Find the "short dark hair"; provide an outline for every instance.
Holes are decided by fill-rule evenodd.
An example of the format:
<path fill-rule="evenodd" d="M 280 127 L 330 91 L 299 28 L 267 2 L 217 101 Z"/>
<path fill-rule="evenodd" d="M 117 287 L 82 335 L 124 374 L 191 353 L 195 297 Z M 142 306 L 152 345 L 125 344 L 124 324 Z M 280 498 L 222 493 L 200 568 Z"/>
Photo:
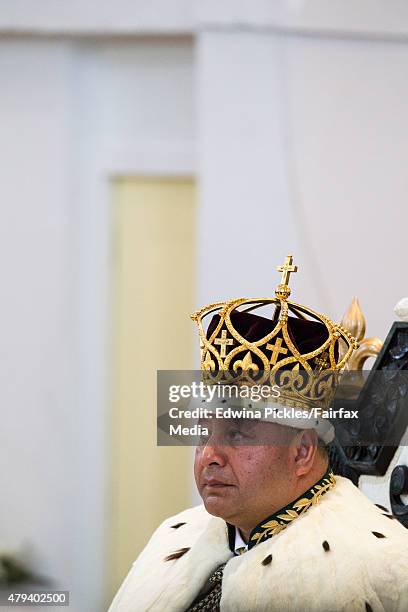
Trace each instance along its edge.
<path fill-rule="evenodd" d="M 319 444 L 317 447 L 317 452 L 321 458 L 326 460 L 328 463 L 329 459 L 329 455 L 328 446 L 324 444 Z"/>

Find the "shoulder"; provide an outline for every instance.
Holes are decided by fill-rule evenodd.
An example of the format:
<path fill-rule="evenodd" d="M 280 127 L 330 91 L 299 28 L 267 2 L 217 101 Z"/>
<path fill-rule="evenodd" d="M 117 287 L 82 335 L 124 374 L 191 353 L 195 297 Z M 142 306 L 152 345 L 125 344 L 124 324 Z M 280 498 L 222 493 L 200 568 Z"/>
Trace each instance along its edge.
<path fill-rule="evenodd" d="M 256 546 L 244 556 L 230 560 L 225 573 L 225 597 L 235 599 L 238 606 L 237 586 L 250 572 L 254 579 L 253 584 L 265 584 L 264 592 L 248 594 L 266 609 L 272 595 L 280 609 L 289 609 L 301 594 L 303 609 L 324 610 L 333 609 L 333 594 L 336 593 L 337 610 L 363 610 L 366 604 L 373 609 L 384 609 L 388 612 L 408 610 L 408 531 L 397 520 L 390 518 L 347 479 L 336 477 L 337 485 L 307 511 L 270 539 Z M 294 580 L 288 582 L 287 577 L 295 571 Z M 251 609 L 252 602 L 248 600 L 247 609 Z"/>
<path fill-rule="evenodd" d="M 381 557 L 386 551 L 390 556 L 392 551 L 405 563 L 408 558 L 408 530 L 395 518 L 383 508 L 375 505 L 348 479 L 336 476 L 337 484 L 333 490 L 322 499 L 315 512 L 311 512 L 309 517 L 305 516 L 312 524 L 318 520 L 313 531 L 331 538 L 349 549 L 354 555 L 363 557 L 369 561 L 369 567 L 375 569 L 377 558 L 381 567 L 390 560 L 391 556 Z"/>
<path fill-rule="evenodd" d="M 133 612 L 137 610 L 171 611 L 184 610 L 194 598 L 204 582 L 214 568 L 227 560 L 232 554 L 228 547 L 224 521 L 207 513 L 203 505 L 183 511 L 165 520 L 155 531 L 144 549 L 133 564 L 126 578 L 113 601 L 110 611 Z"/>
<path fill-rule="evenodd" d="M 356 554 L 369 558 L 369 568 L 371 575 L 374 571 L 383 576 L 385 567 L 394 574 L 399 574 L 401 570 L 405 573 L 404 583 L 408 583 L 408 530 L 386 509 L 371 502 L 358 488 L 345 478 L 337 477 L 338 485 L 338 495 L 333 497 L 332 503 L 338 509 L 338 520 L 332 531 L 341 531 L 353 545 Z"/>
<path fill-rule="evenodd" d="M 344 521 L 347 528 L 365 532 L 369 527 L 371 531 L 382 533 L 381 528 L 387 534 L 391 540 L 395 540 L 401 543 L 401 547 L 407 548 L 408 542 L 408 531 L 391 513 L 381 506 L 375 504 L 357 487 L 349 480 L 340 476 L 336 476 L 337 485 L 331 495 L 327 496 L 327 507 L 323 502 L 321 508 L 329 512 L 335 512 L 338 517 L 337 523 Z"/>
<path fill-rule="evenodd" d="M 341 588 L 350 600 L 364 599 L 375 609 L 374 603 L 380 601 L 386 610 L 408 609 L 408 531 L 389 513 L 374 504 L 348 479 L 336 476 L 337 486 L 325 496 L 315 508 L 305 515 L 304 526 L 302 537 L 307 541 L 307 548 L 314 565 L 320 567 L 326 583 L 336 589 Z"/>

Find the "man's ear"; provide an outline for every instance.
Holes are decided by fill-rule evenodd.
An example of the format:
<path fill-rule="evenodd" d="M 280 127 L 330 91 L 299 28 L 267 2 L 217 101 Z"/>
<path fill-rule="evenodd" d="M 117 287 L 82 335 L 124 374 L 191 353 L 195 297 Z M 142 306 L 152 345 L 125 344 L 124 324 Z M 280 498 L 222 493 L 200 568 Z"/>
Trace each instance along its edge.
<path fill-rule="evenodd" d="M 314 466 L 315 457 L 318 443 L 318 437 L 316 431 L 313 429 L 306 429 L 298 432 L 293 441 L 293 457 L 296 476 L 302 476 L 308 474 Z"/>

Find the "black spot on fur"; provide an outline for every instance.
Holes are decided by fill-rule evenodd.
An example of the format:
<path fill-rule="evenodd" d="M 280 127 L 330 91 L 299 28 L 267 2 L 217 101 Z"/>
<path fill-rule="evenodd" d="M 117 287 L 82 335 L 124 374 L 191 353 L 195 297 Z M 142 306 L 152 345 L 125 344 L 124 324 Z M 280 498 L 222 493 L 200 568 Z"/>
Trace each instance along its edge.
<path fill-rule="evenodd" d="M 185 522 L 182 522 L 178 523 L 174 525 L 170 526 L 172 527 L 170 528 L 177 529 L 182 526 L 186 524 Z"/>
<path fill-rule="evenodd" d="M 396 517 L 394 515 L 390 514 L 384 514 L 382 515 L 390 519 L 396 519 Z"/>
<path fill-rule="evenodd" d="M 367 601 L 365 604 L 365 606 L 366 612 L 373 612 L 373 610 L 371 606 Z"/>
<path fill-rule="evenodd" d="M 262 561 L 262 565 L 264 565 L 265 566 L 270 564 L 272 560 L 272 554 L 270 554 Z"/>
<path fill-rule="evenodd" d="M 329 543 L 327 541 L 323 541 L 322 544 L 322 546 L 325 552 L 328 552 L 330 549 Z"/>
<path fill-rule="evenodd" d="M 379 504 L 375 504 L 377 507 L 385 512 L 389 512 L 389 510 L 383 506 Z"/>
<path fill-rule="evenodd" d="M 375 537 L 379 538 L 383 538 L 387 537 L 383 534 L 379 532 L 374 531 L 372 532 Z"/>
<path fill-rule="evenodd" d="M 185 554 L 190 550 L 190 547 L 184 547 L 174 552 L 169 554 L 164 560 L 167 561 L 176 560 L 183 556 Z"/>

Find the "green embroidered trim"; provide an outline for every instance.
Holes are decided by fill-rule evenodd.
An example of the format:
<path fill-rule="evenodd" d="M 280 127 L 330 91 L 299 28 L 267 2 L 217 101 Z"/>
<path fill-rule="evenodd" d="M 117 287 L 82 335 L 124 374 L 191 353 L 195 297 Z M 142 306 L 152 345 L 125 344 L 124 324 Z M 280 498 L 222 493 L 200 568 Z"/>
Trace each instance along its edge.
<path fill-rule="evenodd" d="M 248 545 L 248 550 L 285 529 L 290 523 L 308 510 L 312 505 L 316 505 L 324 494 L 335 486 L 336 480 L 332 472 L 329 469 L 324 476 L 306 492 L 296 500 L 277 512 L 268 517 L 251 532 Z"/>

